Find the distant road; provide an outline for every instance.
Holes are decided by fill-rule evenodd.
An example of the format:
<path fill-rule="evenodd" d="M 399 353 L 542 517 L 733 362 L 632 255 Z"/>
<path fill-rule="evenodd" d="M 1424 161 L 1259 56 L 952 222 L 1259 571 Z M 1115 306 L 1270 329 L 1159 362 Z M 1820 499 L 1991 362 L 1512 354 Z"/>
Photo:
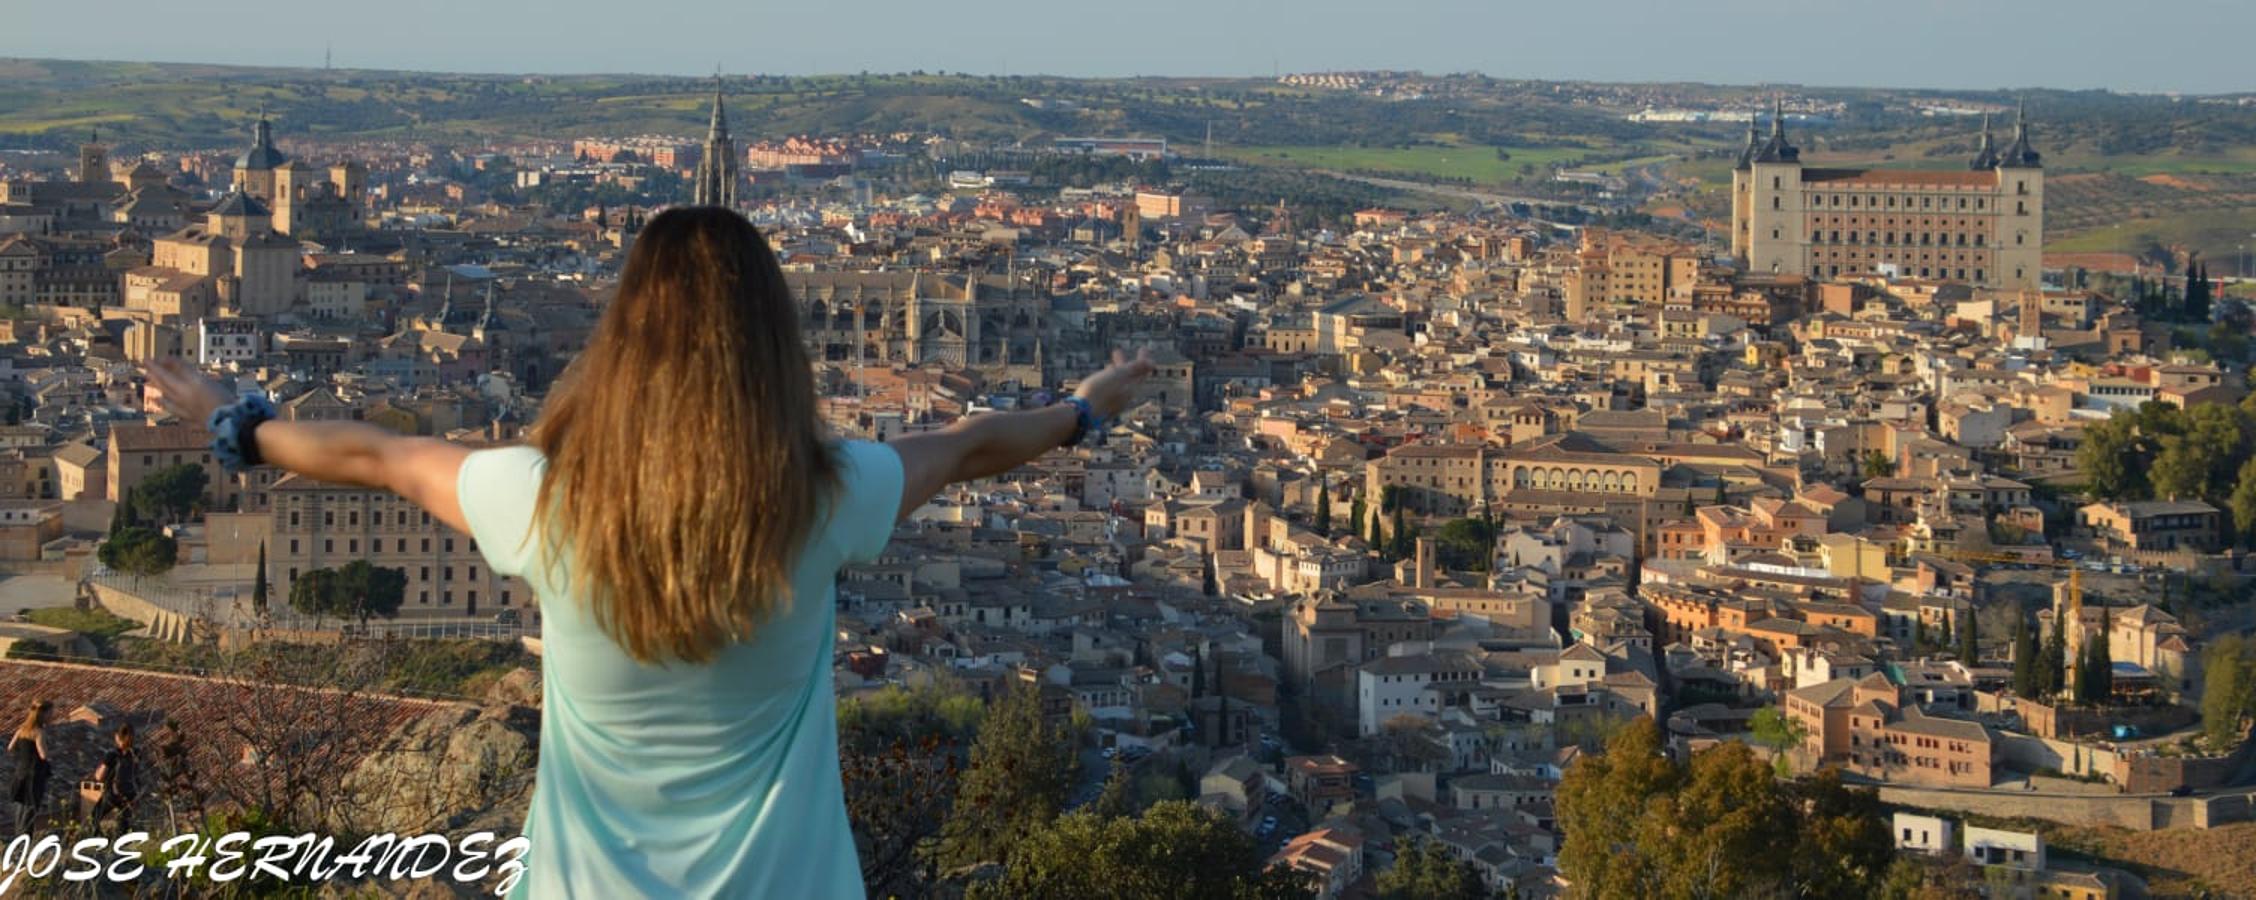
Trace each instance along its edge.
<path fill-rule="evenodd" d="M 1546 206 L 1572 207 L 1594 215 L 1603 215 L 1609 211 L 1605 208 L 1587 204 L 1540 198 L 1499 194 L 1450 185 L 1439 185 L 1415 181 L 1352 174 L 1331 170 L 1310 170 L 1318 174 L 1380 187 L 1501 205 L 1522 204 L 1533 206 Z"/>

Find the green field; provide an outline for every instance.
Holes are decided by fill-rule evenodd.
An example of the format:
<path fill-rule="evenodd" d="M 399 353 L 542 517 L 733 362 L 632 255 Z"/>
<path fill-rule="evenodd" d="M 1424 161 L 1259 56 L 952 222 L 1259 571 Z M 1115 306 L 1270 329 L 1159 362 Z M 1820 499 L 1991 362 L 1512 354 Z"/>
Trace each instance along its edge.
<path fill-rule="evenodd" d="M 1547 178 L 1551 168 L 1575 163 L 1591 152 L 1581 147 L 1501 148 L 1508 158 L 1500 158 L 1499 148 L 1480 146 L 1443 146 L 1421 145 L 1405 147 L 1305 146 L 1221 147 L 1215 151 L 1220 156 L 1253 164 L 1349 171 L 1371 171 L 1467 180 L 1477 184 L 1507 183 L 1522 177 Z"/>

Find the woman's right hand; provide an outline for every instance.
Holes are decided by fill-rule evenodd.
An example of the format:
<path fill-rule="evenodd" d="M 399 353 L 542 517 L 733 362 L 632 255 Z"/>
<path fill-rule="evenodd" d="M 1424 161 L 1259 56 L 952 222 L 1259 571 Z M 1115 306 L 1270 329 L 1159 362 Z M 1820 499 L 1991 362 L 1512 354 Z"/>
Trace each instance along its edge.
<path fill-rule="evenodd" d="M 1074 395 L 1089 403 L 1093 413 L 1100 418 L 1113 419 L 1134 400 L 1134 388 L 1155 371 L 1149 349 L 1139 351 L 1132 360 L 1121 350 L 1114 350 L 1112 365 L 1082 380 Z"/>

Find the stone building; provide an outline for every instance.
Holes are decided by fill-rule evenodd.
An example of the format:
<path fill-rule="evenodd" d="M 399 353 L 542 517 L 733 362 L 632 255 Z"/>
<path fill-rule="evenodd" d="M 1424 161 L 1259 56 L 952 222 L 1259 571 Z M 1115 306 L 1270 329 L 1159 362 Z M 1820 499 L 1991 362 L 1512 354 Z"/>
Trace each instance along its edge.
<path fill-rule="evenodd" d="M 1979 151 L 1966 170 L 1902 169 L 1842 169 L 1805 167 L 1786 133 L 1782 111 L 1774 108 L 1769 137 L 1758 139 L 1753 119 L 1733 177 L 1733 252 L 1747 271 L 1827 278 L 1889 273 L 1912 278 L 1957 281 L 1988 288 L 2036 289 L 2041 281 L 2044 220 L 2044 182 L 2040 155 L 2032 148 L 2025 117 L 2018 118 L 2010 145 L 1994 147 L 1986 119 Z"/>

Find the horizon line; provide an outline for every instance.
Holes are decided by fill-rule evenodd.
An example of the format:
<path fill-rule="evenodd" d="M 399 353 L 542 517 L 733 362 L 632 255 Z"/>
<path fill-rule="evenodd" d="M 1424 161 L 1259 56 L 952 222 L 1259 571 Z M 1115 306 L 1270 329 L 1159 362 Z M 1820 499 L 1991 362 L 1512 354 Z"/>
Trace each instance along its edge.
<path fill-rule="evenodd" d="M 1629 85 L 1679 85 L 1709 88 L 1744 89 L 1786 88 L 1827 91 L 1879 91 L 2010 94 L 2037 91 L 2064 93 L 2102 92 L 2122 96 L 2169 98 L 2223 98 L 2256 95 L 2256 87 L 2222 91 L 2156 90 L 2143 91 L 2114 88 L 2068 88 L 2039 85 L 1979 87 L 1927 87 L 1875 84 L 1831 84 L 1785 81 L 1723 82 L 1689 79 L 1618 80 L 1494 75 L 1475 68 L 1438 73 L 1415 69 L 1334 67 L 1283 72 L 1279 75 L 1194 73 L 1174 74 L 1078 75 L 1032 72 L 975 72 L 942 69 L 872 70 L 800 73 L 746 71 L 721 78 L 785 77 L 790 78 L 919 77 L 998 78 L 1022 78 L 1088 82 L 1151 80 L 1212 80 L 1275 83 L 1281 75 L 1374 72 L 1390 72 L 1438 79 L 1470 75 L 1501 81 L 1549 84 Z M 715 73 L 685 74 L 668 72 L 488 70 L 261 64 L 183 60 L 51 57 L 0 55 L 0 62 L 201 67 L 249 71 L 299 72 L 334 76 L 356 73 L 408 76 L 439 76 L 480 78 L 633 78 L 710 82 Z"/>

